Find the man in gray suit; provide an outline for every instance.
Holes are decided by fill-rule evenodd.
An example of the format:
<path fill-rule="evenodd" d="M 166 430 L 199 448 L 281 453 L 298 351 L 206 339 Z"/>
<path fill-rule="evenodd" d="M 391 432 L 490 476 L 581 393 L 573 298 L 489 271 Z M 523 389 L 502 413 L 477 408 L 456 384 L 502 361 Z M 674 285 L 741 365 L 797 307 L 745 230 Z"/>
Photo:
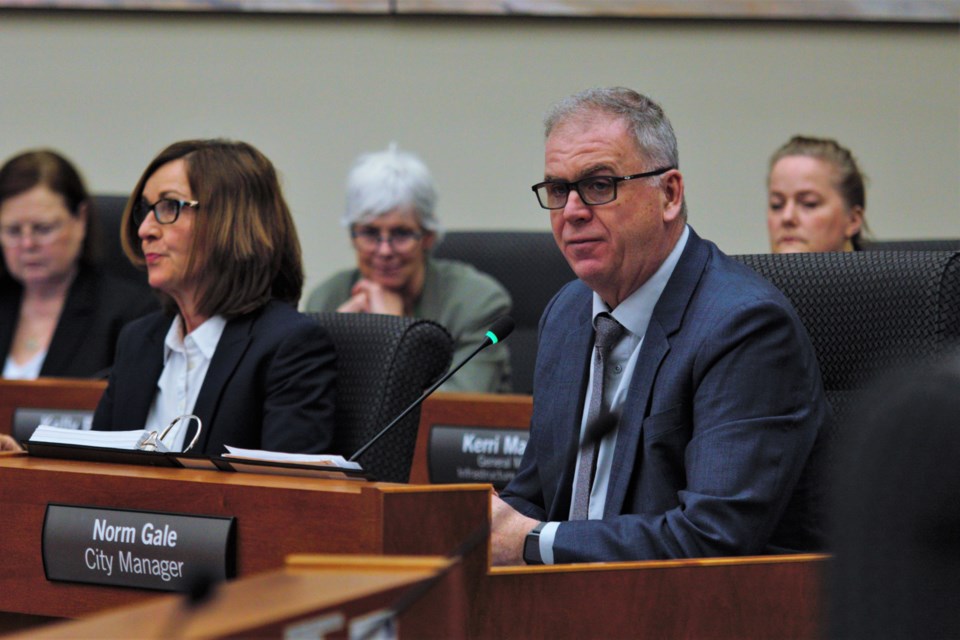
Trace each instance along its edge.
<path fill-rule="evenodd" d="M 773 285 L 702 239 L 688 225 L 674 130 L 658 104 L 627 88 L 588 90 L 560 101 L 546 116 L 545 181 L 533 187 L 542 207 L 549 210 L 555 240 L 579 279 L 565 286 L 548 305 L 541 319 L 530 437 L 517 477 L 493 500 L 491 550 L 494 564 L 612 561 L 792 552 L 820 549 L 822 538 L 817 511 L 817 467 L 830 416 L 814 351 L 793 307 Z"/>

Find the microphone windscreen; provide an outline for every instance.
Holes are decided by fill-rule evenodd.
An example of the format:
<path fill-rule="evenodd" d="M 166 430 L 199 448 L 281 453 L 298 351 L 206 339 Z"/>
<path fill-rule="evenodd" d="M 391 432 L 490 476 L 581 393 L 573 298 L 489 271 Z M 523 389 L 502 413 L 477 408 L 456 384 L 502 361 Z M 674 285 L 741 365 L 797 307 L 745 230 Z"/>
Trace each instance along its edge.
<path fill-rule="evenodd" d="M 217 586 L 217 580 L 208 574 L 204 573 L 195 577 L 188 582 L 188 588 L 186 592 L 186 603 L 188 607 L 198 606 L 208 600 L 212 595 Z"/>
<path fill-rule="evenodd" d="M 607 413 L 587 425 L 582 444 L 589 442 L 598 442 L 617 426 L 618 420 L 614 414 Z"/>
<path fill-rule="evenodd" d="M 488 331 L 488 335 L 492 333 L 495 338 L 495 341 L 501 341 L 508 337 L 515 327 L 515 321 L 509 316 L 502 316 L 494 322 Z"/>

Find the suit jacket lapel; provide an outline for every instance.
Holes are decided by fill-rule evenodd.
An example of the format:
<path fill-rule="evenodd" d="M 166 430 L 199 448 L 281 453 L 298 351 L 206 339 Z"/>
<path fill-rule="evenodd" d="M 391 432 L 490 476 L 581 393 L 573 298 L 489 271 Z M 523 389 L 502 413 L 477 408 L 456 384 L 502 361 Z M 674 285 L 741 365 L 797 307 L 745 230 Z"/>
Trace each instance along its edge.
<path fill-rule="evenodd" d="M 580 323 L 565 336 L 562 350 L 574 363 L 585 363 L 582 367 L 560 367 L 561 373 L 548 401 L 551 403 L 550 420 L 561 426 L 560 428 L 549 428 L 548 432 L 552 435 L 551 448 L 554 454 L 549 458 L 557 463 L 550 471 L 558 489 L 548 514 L 551 520 L 566 520 L 569 516 L 573 477 L 578 446 L 584 398 L 591 355 L 593 332 L 591 313 L 592 297 L 588 297 Z"/>
<path fill-rule="evenodd" d="M 248 314 L 229 320 L 225 327 L 214 354 L 197 398 L 193 413 L 201 420 L 203 427 L 193 451 L 204 451 L 209 440 L 211 426 L 227 383 L 241 360 L 251 339 L 250 335 L 256 314 Z M 193 423 L 183 446 L 188 445 L 193 436 L 194 428 Z"/>
<path fill-rule="evenodd" d="M 142 334 L 142 341 L 134 340 L 130 341 L 136 359 L 128 360 L 129 366 L 115 367 L 111 376 L 111 384 L 117 384 L 117 393 L 114 402 L 123 405 L 123 410 L 116 412 L 121 421 L 129 420 L 130 424 L 122 424 L 114 425 L 113 429 L 136 429 L 144 427 L 151 406 L 156 396 L 158 383 L 164 366 L 164 340 L 172 320 L 169 315 L 158 316 L 154 326 Z"/>
<path fill-rule="evenodd" d="M 627 492 L 638 466 L 643 462 L 639 453 L 643 421 L 650 413 L 652 391 L 655 378 L 663 360 L 670 350 L 670 336 L 679 330 L 685 312 L 704 270 L 709 253 L 707 245 L 699 238 L 691 228 L 687 243 L 670 279 L 655 307 L 651 320 L 644 337 L 625 406 L 621 417 L 611 474 L 610 483 L 604 509 L 604 517 L 616 515 L 622 512 Z"/>
<path fill-rule="evenodd" d="M 95 313 L 95 282 L 87 270 L 82 267 L 71 285 L 48 349 L 48 354 L 41 369 L 41 375 L 45 375 L 47 371 L 61 371 L 65 369 L 87 337 L 85 332 L 92 322 L 88 318 Z"/>
<path fill-rule="evenodd" d="M 22 292 L 22 288 L 11 279 L 8 286 L 0 290 L 0 348 L 4 358 L 8 356 L 11 349 L 14 329 L 17 324 Z M 5 364 L 0 363 L 0 371 Z M 3 278 L 0 282 L 6 284 Z"/>
<path fill-rule="evenodd" d="M 655 313 L 646 331 L 636 367 L 630 386 L 626 403 L 620 420 L 609 487 L 604 507 L 604 517 L 620 514 L 636 465 L 642 464 L 638 453 L 643 421 L 648 414 L 654 379 L 662 361 L 669 351 L 670 345 L 662 328 L 657 321 Z"/>

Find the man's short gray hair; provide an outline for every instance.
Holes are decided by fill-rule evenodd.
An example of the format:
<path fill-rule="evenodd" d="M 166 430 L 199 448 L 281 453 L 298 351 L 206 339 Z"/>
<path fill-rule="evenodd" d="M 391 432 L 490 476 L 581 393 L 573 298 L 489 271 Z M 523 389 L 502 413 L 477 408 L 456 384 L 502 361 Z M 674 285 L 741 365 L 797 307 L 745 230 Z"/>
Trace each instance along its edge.
<path fill-rule="evenodd" d="M 679 156 L 676 138 L 672 125 L 660 105 L 651 99 L 631 89 L 623 87 L 591 88 L 561 99 L 550 108 L 544 118 L 545 137 L 549 137 L 553 130 L 571 120 L 589 120 L 598 115 L 612 116 L 624 120 L 628 125 L 639 153 L 650 162 L 650 166 L 637 168 L 636 171 L 645 171 L 666 166 L 679 168 Z M 681 215 L 686 218 L 686 203 L 683 202 Z"/>
<path fill-rule="evenodd" d="M 394 143 L 387 150 L 363 154 L 355 162 L 348 176 L 346 206 L 341 222 L 347 228 L 383 215 L 399 208 L 410 208 L 424 229 L 433 232 L 439 241 L 443 234 L 443 228 L 435 214 L 437 195 L 434 180 L 427 166 L 414 154 L 398 150 Z"/>

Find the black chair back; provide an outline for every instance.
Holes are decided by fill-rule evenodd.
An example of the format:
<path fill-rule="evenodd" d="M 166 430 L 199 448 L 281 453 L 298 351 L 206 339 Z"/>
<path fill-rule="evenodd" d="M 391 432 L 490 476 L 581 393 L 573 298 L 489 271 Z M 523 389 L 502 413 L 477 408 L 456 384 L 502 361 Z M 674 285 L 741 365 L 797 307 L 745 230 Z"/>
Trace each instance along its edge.
<path fill-rule="evenodd" d="M 907 252 L 888 252 L 855 252 L 739 255 L 734 257 L 754 269 L 782 290 L 794 305 L 809 334 L 818 357 L 827 396 L 833 407 L 839 425 L 847 423 L 851 400 L 879 374 L 891 368 L 910 364 L 928 357 L 934 357 L 960 342 L 960 253 L 923 251 Z"/>
<path fill-rule="evenodd" d="M 446 329 L 430 320 L 371 314 L 330 313 L 310 313 L 329 333 L 336 347 L 338 369 L 336 423 L 333 451 L 348 458 L 371 439 L 421 395 L 424 390 L 446 372 L 452 359 L 453 341 Z M 358 461 L 377 481 L 408 482 L 419 424 L 419 406 L 360 456 Z"/>
<path fill-rule="evenodd" d="M 952 239 L 904 239 L 898 240 L 864 241 L 862 249 L 865 251 L 960 251 L 960 238 Z"/>
<path fill-rule="evenodd" d="M 433 252 L 436 257 L 463 261 L 492 276 L 503 285 L 511 296 L 513 304 L 512 316 L 517 326 L 509 338 L 512 384 L 512 390 L 516 393 L 531 394 L 533 386 L 533 375 L 536 357 L 539 319 L 548 302 L 562 286 L 576 277 L 558 248 L 551 232 L 507 231 L 458 231 L 447 233 L 443 241 Z"/>
<path fill-rule="evenodd" d="M 120 239 L 120 228 L 122 216 L 128 197 L 121 195 L 106 195 L 102 194 L 92 196 L 94 212 L 97 223 L 93 232 L 99 234 L 101 253 L 98 263 L 103 270 L 114 275 L 122 277 L 148 290 L 149 286 L 145 270 L 135 268 L 123 252 Z"/>

